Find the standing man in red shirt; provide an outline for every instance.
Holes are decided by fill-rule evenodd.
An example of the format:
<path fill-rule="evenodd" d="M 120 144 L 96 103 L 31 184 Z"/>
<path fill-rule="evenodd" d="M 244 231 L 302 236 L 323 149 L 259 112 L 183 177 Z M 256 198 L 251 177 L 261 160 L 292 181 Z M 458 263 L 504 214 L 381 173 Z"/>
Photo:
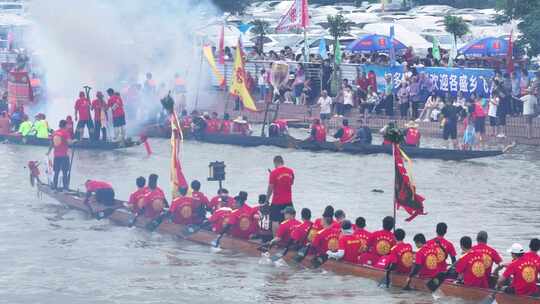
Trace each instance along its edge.
<path fill-rule="evenodd" d="M 461 248 L 464 254 L 459 260 L 456 264 L 455 268 L 457 273 L 462 277 L 464 285 L 468 287 L 488 288 L 488 282 L 486 274 L 486 269 L 484 265 L 483 255 L 479 252 L 471 250 L 472 244 L 472 240 L 469 236 L 465 236 L 461 238 L 460 243 Z"/>
<path fill-rule="evenodd" d="M 74 110 L 75 108 L 75 121 L 78 121 L 76 126 L 75 139 L 79 139 L 83 136 L 84 132 L 84 127 L 86 126 L 88 130 L 89 136 L 91 138 L 93 138 L 94 127 L 90 112 L 91 108 L 91 104 L 90 99 L 86 98 L 85 93 L 81 91 L 79 94 L 79 99 L 76 100 Z"/>
<path fill-rule="evenodd" d="M 415 263 L 408 277 L 406 286 L 404 287 L 405 291 L 410 289 L 410 283 L 413 277 L 417 275 L 421 278 L 425 278 L 430 279 L 436 277 L 439 272 L 438 264 L 437 251 L 433 246 L 426 244 L 426 240 L 424 235 L 420 233 L 415 235 L 413 239 L 418 250 L 415 255 Z"/>
<path fill-rule="evenodd" d="M 58 188 L 58 179 L 61 170 L 62 172 L 62 177 L 63 189 L 67 191 L 69 188 L 69 180 L 70 160 L 68 154 L 69 146 L 72 142 L 71 135 L 67 128 L 67 123 L 64 119 L 59 122 L 59 129 L 54 132 L 52 136 L 52 142 L 47 153 L 48 156 L 53 148 L 54 150 L 53 169 L 54 173 L 52 189 L 57 190 Z"/>
<path fill-rule="evenodd" d="M 115 141 L 124 141 L 126 132 L 125 129 L 126 122 L 123 102 L 119 94 L 115 92 L 111 87 L 107 91 L 109 98 L 107 105 L 108 108 L 112 109 L 112 113 L 114 132 Z"/>
<path fill-rule="evenodd" d="M 282 212 L 285 208 L 289 206 L 293 207 L 292 196 L 292 186 L 294 183 L 294 171 L 284 165 L 283 157 L 278 155 L 274 157 L 273 161 L 274 163 L 275 169 L 270 172 L 268 189 L 267 192 L 267 199 L 271 200 L 270 220 L 272 221 L 272 230 L 274 231 L 274 235 L 280 223 L 284 220 L 284 216 Z"/>
<path fill-rule="evenodd" d="M 106 138 L 107 115 L 106 110 L 107 112 L 107 103 L 105 102 L 103 93 L 99 90 L 96 94 L 96 99 L 93 100 L 91 106 L 94 113 L 94 140 L 98 141 L 100 138 L 100 134 L 102 134 L 102 140 L 104 141 L 108 140 Z"/>

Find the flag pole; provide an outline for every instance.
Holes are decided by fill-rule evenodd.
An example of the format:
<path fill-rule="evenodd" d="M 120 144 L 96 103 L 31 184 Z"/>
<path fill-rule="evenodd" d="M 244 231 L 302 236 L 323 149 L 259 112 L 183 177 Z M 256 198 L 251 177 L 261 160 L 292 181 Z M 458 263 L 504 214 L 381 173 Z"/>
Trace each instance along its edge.
<path fill-rule="evenodd" d="M 393 231 L 395 232 L 397 221 L 396 198 L 397 200 L 396 193 L 397 176 L 396 159 L 396 154 L 395 156 L 397 145 L 396 143 L 393 143 L 392 153 L 394 160 L 394 177 L 393 206 L 393 212 L 394 224 Z"/>
<path fill-rule="evenodd" d="M 308 49 L 307 32 L 307 28 L 305 25 L 304 27 L 303 33 L 304 37 L 304 55 L 303 53 L 304 58 L 304 62 L 309 62 L 308 54 L 309 55 Z"/>

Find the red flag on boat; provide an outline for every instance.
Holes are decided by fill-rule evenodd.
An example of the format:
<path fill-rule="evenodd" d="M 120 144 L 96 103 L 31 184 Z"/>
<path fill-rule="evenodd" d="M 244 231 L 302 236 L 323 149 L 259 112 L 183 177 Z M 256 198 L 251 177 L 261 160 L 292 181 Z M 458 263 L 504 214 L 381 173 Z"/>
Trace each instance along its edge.
<path fill-rule="evenodd" d="M 416 188 L 405 166 L 405 159 L 410 167 L 412 162 L 408 157 L 401 149 L 398 144 L 393 144 L 393 152 L 395 163 L 395 183 L 394 206 L 395 209 L 403 208 L 410 216 L 405 221 L 410 221 L 419 215 L 425 215 L 423 202 L 425 201 L 424 197 L 416 193 Z"/>
<path fill-rule="evenodd" d="M 513 29 L 510 34 L 508 45 L 507 58 L 506 57 L 507 65 L 507 72 L 510 73 L 514 72 L 513 53 L 513 43 L 512 39 L 513 33 Z"/>
<path fill-rule="evenodd" d="M 180 126 L 176 113 L 173 112 L 170 116 L 171 122 L 171 162 L 171 178 L 173 198 L 178 197 L 178 187 L 188 187 L 188 185 L 182 170 L 180 159 L 181 143 L 183 139 L 183 135 Z"/>
<path fill-rule="evenodd" d="M 223 24 L 221 29 L 220 36 L 219 44 L 218 57 L 218 63 L 222 65 L 225 64 L 224 51 L 224 26 Z"/>
<path fill-rule="evenodd" d="M 292 29 L 305 28 L 309 25 L 308 2 L 307 0 L 295 0 L 292 5 L 286 13 L 286 14 L 282 16 L 276 28 L 276 32 L 280 32 L 290 30 Z"/>

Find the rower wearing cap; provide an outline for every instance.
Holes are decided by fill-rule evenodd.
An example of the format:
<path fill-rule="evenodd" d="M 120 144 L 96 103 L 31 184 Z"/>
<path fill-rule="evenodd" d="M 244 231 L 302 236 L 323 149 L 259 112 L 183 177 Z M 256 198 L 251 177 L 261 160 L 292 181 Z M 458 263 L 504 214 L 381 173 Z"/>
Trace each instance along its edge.
<path fill-rule="evenodd" d="M 285 220 L 280 224 L 277 230 L 274 238 L 270 241 L 269 245 L 279 244 L 282 246 L 286 246 L 291 240 L 291 235 L 292 231 L 296 226 L 302 224 L 295 218 L 296 214 L 295 208 L 291 206 L 287 206 L 287 207 L 281 211 L 284 215 Z"/>
<path fill-rule="evenodd" d="M 433 245 L 437 250 L 438 254 L 437 254 L 439 266 L 439 271 L 442 272 L 446 271 L 448 266 L 446 261 L 449 256 L 453 264 L 456 260 L 457 254 L 455 248 L 451 242 L 444 238 L 447 232 L 447 223 L 441 222 L 436 225 L 436 231 L 437 237 L 427 242 L 428 245 Z"/>
<path fill-rule="evenodd" d="M 525 256 L 525 251 L 522 245 L 515 243 L 506 251 L 511 253 L 513 261 L 506 266 L 506 269 L 497 284 L 498 289 L 502 287 L 511 279 L 511 283 L 503 289 L 505 292 L 511 294 L 515 294 L 519 296 L 538 296 L 538 288 L 537 284 L 540 267 L 537 259 L 529 255 Z"/>
<path fill-rule="evenodd" d="M 316 230 L 312 229 L 313 223 L 311 220 L 311 210 L 308 208 L 303 208 L 301 211 L 301 217 L 302 223 L 293 228 L 291 234 L 291 238 L 300 246 L 305 246 L 307 243 L 312 241 L 316 233 Z"/>
<path fill-rule="evenodd" d="M 471 250 L 472 244 L 472 240 L 469 236 L 465 236 L 460 239 L 460 244 L 463 254 L 463 255 L 456 264 L 455 270 L 459 275 L 462 280 L 464 285 L 468 287 L 488 288 L 488 282 L 486 274 L 486 270 L 484 263 L 483 254 L 477 251 Z"/>
<path fill-rule="evenodd" d="M 326 142 L 326 127 L 321 123 L 320 119 L 317 118 L 313 120 L 313 121 L 311 128 L 309 140 L 312 141 L 319 143 L 323 143 Z"/>
<path fill-rule="evenodd" d="M 343 119 L 342 123 L 342 127 L 334 134 L 334 138 L 339 139 L 340 144 L 343 144 L 352 142 L 355 136 L 355 131 L 349 126 L 349 122 L 347 119 Z"/>
<path fill-rule="evenodd" d="M 341 230 L 341 234 L 338 241 L 338 250 L 334 252 L 330 250 L 327 253 L 328 257 L 334 259 L 338 260 L 342 260 L 351 263 L 357 263 L 361 245 L 361 241 L 358 237 L 354 232 L 352 223 L 348 220 L 344 220 L 340 222 Z"/>
<path fill-rule="evenodd" d="M 383 229 L 373 232 L 370 236 L 368 243 L 368 252 L 361 255 L 360 260 L 362 264 L 375 265 L 380 258 L 390 253 L 391 248 L 395 245 L 396 241 L 392 230 L 394 227 L 394 218 L 390 216 L 385 216 L 387 217 L 383 218 L 382 225 Z"/>
<path fill-rule="evenodd" d="M 502 258 L 496 250 L 491 247 L 487 245 L 488 235 L 487 231 L 480 231 L 477 235 L 477 245 L 473 246 L 472 249 L 473 251 L 477 251 L 483 254 L 484 265 L 486 269 L 486 277 L 490 286 L 490 288 L 495 286 L 490 279 L 492 268 L 493 263 L 498 265 L 502 262 Z"/>
<path fill-rule="evenodd" d="M 420 132 L 418 129 L 418 124 L 414 121 L 412 120 L 405 124 L 406 129 L 404 133 L 405 134 L 404 143 L 405 146 L 418 147 L 420 146 L 420 142 L 421 136 Z"/>
<path fill-rule="evenodd" d="M 410 283 L 413 277 L 417 275 L 421 278 L 428 278 L 430 279 L 436 277 L 439 272 L 438 264 L 437 251 L 434 246 L 426 244 L 426 239 L 424 235 L 420 233 L 415 235 L 413 239 L 418 250 L 415 254 L 414 265 L 408 277 L 406 285 L 404 289 L 410 289 Z"/>

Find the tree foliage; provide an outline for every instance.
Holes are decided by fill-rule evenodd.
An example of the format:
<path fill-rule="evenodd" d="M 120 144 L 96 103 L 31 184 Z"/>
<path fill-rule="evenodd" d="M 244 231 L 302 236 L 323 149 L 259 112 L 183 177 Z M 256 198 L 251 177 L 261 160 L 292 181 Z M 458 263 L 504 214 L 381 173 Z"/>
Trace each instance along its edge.
<path fill-rule="evenodd" d="M 497 23 L 503 23 L 513 21 L 515 21 L 519 30 L 522 34 L 516 43 L 517 47 L 525 48 L 530 57 L 540 55 L 540 5 L 538 0 L 497 0 L 497 9 L 500 15 L 496 20 Z"/>
<path fill-rule="evenodd" d="M 343 36 L 349 32 L 351 23 L 344 18 L 342 14 L 338 14 L 334 16 L 330 15 L 327 16 L 327 20 L 329 25 L 329 29 L 328 29 L 330 34 L 334 39 L 334 56 L 336 52 L 336 45 L 339 38 Z"/>
<path fill-rule="evenodd" d="M 250 4 L 250 0 L 212 0 L 213 3 L 220 9 L 225 12 L 236 13 L 243 13 L 244 9 Z"/>
<path fill-rule="evenodd" d="M 412 0 L 413 4 L 418 5 L 449 5 L 456 8 L 491 8 L 495 6 L 496 0 Z"/>
<path fill-rule="evenodd" d="M 267 21 L 260 19 L 256 19 L 248 23 L 254 27 L 250 31 L 258 36 L 257 43 L 257 46 L 262 53 L 263 51 L 264 43 L 264 39 L 269 30 L 270 25 Z"/>
<path fill-rule="evenodd" d="M 463 36 L 469 32 L 469 27 L 468 25 L 462 17 L 447 15 L 449 16 L 445 16 L 444 23 L 446 31 L 452 34 L 457 45 L 457 38 L 459 38 Z"/>

